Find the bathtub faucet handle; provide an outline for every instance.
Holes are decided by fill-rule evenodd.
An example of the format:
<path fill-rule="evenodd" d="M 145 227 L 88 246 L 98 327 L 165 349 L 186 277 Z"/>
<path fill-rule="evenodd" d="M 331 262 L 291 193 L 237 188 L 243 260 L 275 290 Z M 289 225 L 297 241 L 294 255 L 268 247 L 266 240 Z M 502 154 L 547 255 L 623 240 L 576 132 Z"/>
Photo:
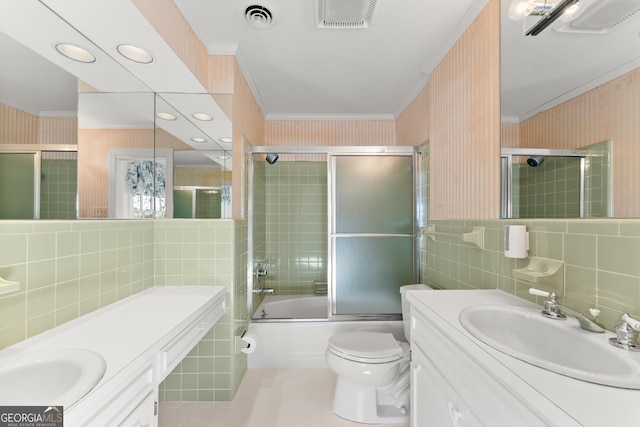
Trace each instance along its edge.
<path fill-rule="evenodd" d="M 254 289 L 251 291 L 255 294 L 274 294 L 275 290 L 276 289 L 270 288 L 266 288 L 268 289 Z"/>

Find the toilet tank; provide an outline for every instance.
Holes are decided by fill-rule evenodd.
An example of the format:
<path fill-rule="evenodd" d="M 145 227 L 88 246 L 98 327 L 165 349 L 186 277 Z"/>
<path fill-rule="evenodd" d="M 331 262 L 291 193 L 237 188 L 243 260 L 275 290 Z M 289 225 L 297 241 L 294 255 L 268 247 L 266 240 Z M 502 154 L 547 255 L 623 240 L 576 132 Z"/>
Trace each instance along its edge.
<path fill-rule="evenodd" d="M 432 289 L 428 285 L 422 284 L 413 284 L 400 287 L 401 301 L 403 322 L 404 332 L 406 341 L 410 343 L 410 305 L 407 300 L 406 291 L 413 290 L 428 290 Z"/>

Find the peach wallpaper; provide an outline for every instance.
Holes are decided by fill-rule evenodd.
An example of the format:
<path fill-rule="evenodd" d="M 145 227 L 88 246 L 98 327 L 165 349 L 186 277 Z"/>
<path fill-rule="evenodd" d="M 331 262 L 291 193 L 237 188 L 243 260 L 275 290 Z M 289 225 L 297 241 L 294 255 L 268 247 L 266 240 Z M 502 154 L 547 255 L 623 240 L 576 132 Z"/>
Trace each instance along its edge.
<path fill-rule="evenodd" d="M 38 117 L 4 104 L 0 104 L 0 140 L 0 144 L 77 144 L 77 117 L 72 117 L 57 118 L 53 117 Z"/>
<path fill-rule="evenodd" d="M 396 138 L 395 121 L 391 120 L 268 120 L 266 124 L 265 145 L 298 146 L 396 146 Z"/>
<path fill-rule="evenodd" d="M 233 139 L 233 155 L 232 215 L 234 219 L 241 219 L 246 218 L 245 205 L 245 192 L 247 176 L 245 153 L 245 144 L 260 145 L 265 145 L 265 119 L 259 106 L 255 100 L 248 84 L 243 75 L 237 62 L 234 57 Z"/>
<path fill-rule="evenodd" d="M 613 141 L 613 197 L 614 203 L 613 216 L 618 217 L 638 217 L 640 212 L 640 200 L 637 196 L 640 191 L 640 169 L 637 163 L 640 158 L 640 145 L 637 140 L 640 133 L 640 67 L 612 81 L 597 87 L 558 106 L 538 114 L 519 125 L 520 140 L 519 145 L 511 132 L 503 134 L 503 145 L 513 147 L 558 148 L 570 149 L 582 147 L 609 139 Z M 517 125 L 502 125 L 503 130 Z"/>
<path fill-rule="evenodd" d="M 409 145 L 418 146 L 428 140 L 430 134 L 429 111 L 429 85 L 426 85 L 407 108 L 401 113 L 396 122 L 397 145 Z"/>
<path fill-rule="evenodd" d="M 172 49 L 180 58 L 183 63 L 187 66 L 204 87 L 208 87 L 209 74 L 208 53 L 172 0 L 133 0 L 133 3 L 162 36 Z"/>
<path fill-rule="evenodd" d="M 429 111 L 431 162 L 431 183 L 430 216 L 435 219 L 478 218 L 499 218 L 500 194 L 500 172 L 499 167 L 500 145 L 500 117 L 499 102 L 500 96 L 499 63 L 500 36 L 499 15 L 499 0 L 491 0 L 432 73 L 429 82 Z"/>
<path fill-rule="evenodd" d="M 115 129 L 78 129 L 78 184 L 79 218 L 106 218 L 108 214 L 108 182 L 107 163 L 109 150 L 117 148 L 128 149 L 142 148 L 153 149 L 154 143 L 154 129 L 129 129 L 125 130 Z"/>

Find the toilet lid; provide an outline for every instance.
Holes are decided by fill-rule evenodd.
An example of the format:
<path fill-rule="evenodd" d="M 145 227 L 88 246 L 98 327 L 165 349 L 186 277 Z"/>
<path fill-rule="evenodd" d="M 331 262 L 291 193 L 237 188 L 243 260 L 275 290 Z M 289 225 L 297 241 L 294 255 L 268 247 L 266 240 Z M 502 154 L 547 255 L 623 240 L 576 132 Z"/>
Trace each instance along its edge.
<path fill-rule="evenodd" d="M 338 356 L 351 360 L 376 363 L 381 363 L 393 361 L 399 359 L 403 351 L 399 344 L 391 333 L 371 332 L 359 331 L 335 335 L 329 339 L 329 346 L 331 351 Z"/>

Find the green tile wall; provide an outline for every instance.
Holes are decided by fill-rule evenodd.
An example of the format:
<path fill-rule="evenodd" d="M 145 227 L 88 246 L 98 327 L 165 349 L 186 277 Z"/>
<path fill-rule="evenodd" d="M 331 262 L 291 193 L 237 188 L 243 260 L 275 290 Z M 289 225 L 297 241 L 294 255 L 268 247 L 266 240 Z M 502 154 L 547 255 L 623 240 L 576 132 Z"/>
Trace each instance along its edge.
<path fill-rule="evenodd" d="M 264 222 L 260 221 L 258 227 L 264 226 L 264 238 L 261 242 L 258 233 L 254 234 L 264 249 L 264 259 L 268 274 L 266 278 L 266 287 L 275 289 L 277 294 L 283 295 L 304 294 L 314 294 L 313 281 L 327 281 L 327 162 L 311 162 L 293 161 L 291 162 L 279 162 L 268 167 L 262 166 L 264 170 L 264 195 L 259 198 L 260 202 L 255 204 L 254 212 L 258 212 L 260 206 L 264 207 Z"/>
<path fill-rule="evenodd" d="M 77 203 L 77 159 L 47 159 L 43 158 L 41 162 L 40 219 L 76 219 Z"/>
<path fill-rule="evenodd" d="M 153 270 L 154 247 L 153 222 L 123 221 L 1 221 L 0 226 L 0 277 L 21 283 L 20 292 L 0 295 L 0 348 L 3 348 L 143 290 L 154 285 Z"/>
<path fill-rule="evenodd" d="M 0 296 L 0 349 L 20 341 L 155 285 L 223 285 L 228 287 L 227 310 L 221 320 L 167 380 L 162 389 L 162 398 L 174 400 L 229 400 L 234 396 L 246 367 L 246 355 L 235 352 L 233 336 L 247 323 L 246 291 L 247 232 L 245 222 L 226 220 L 136 220 L 118 221 L 103 220 L 95 221 L 0 221 L 0 277 L 22 283 L 21 291 Z"/>
<path fill-rule="evenodd" d="M 640 264 L 637 259 L 640 252 L 640 219 L 580 219 L 552 220 L 538 219 L 533 220 L 486 220 L 482 221 L 446 220 L 433 220 L 429 223 L 435 225 L 437 231 L 458 234 L 471 231 L 473 226 L 480 225 L 485 227 L 485 249 L 480 249 L 458 238 L 439 236 L 433 241 L 423 236 L 423 255 L 427 260 L 426 267 L 422 272 L 422 280 L 436 288 L 443 289 L 501 289 L 526 299 L 537 301 L 528 294 L 529 283 L 514 279 L 513 269 L 527 266 L 530 261 L 504 258 L 504 226 L 508 224 L 525 224 L 530 233 L 530 256 L 537 256 L 564 261 L 564 285 L 555 287 L 542 285 L 536 286 L 559 294 L 564 304 L 588 316 L 588 308 L 595 307 L 601 310 L 599 320 L 612 330 L 619 322 L 620 313 L 626 312 L 640 319 Z M 539 298 L 538 303 L 544 302 Z"/>
<path fill-rule="evenodd" d="M 218 285 L 227 287 L 226 312 L 211 330 L 166 379 L 160 388 L 160 399 L 168 401 L 198 401 L 229 400 L 233 398 L 246 367 L 246 355 L 235 351 L 235 333 L 247 323 L 246 292 L 247 232 L 244 223 L 231 220 L 170 220 L 155 222 L 155 286 L 171 285 L 175 286 L 194 285 Z"/>

